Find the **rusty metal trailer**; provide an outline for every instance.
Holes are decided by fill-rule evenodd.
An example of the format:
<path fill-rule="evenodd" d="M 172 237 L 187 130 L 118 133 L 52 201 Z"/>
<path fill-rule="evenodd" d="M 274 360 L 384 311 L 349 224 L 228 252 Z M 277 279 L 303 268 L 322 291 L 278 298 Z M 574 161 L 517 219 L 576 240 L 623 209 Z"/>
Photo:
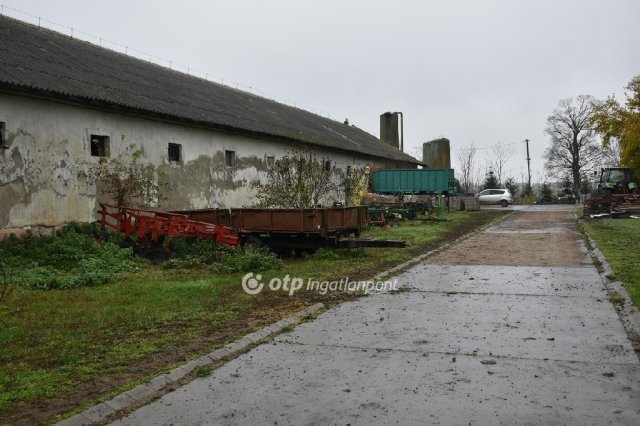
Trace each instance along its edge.
<path fill-rule="evenodd" d="M 185 210 L 171 212 L 187 216 L 190 220 L 241 229 L 243 242 L 268 247 L 279 254 L 293 250 L 297 252 L 312 251 L 321 247 L 401 247 L 405 245 L 403 241 L 387 240 L 376 240 L 359 238 L 361 231 L 369 226 L 369 217 L 366 205 L 358 207 L 291 209 L 270 209 L 246 208 Z"/>
<path fill-rule="evenodd" d="M 347 207 L 345 208 L 276 209 L 244 208 L 220 209 L 204 209 L 179 211 L 171 212 L 187 216 L 191 220 L 243 229 L 244 231 L 266 233 L 296 233 L 322 236 L 327 237 L 337 234 L 344 235 L 354 234 L 358 236 L 361 230 L 368 225 L 367 207 Z"/>
<path fill-rule="evenodd" d="M 405 241 L 389 240 L 379 240 L 359 238 L 361 230 L 368 226 L 369 222 L 367 207 L 294 209 L 212 209 L 166 212 L 157 210 L 148 210 L 100 203 L 100 225 L 103 230 L 111 229 L 122 234 L 129 240 L 135 236 L 136 241 L 135 246 L 141 253 L 157 255 L 156 250 L 164 242 L 170 242 L 174 238 L 203 238 L 231 246 L 251 244 L 261 247 L 266 246 L 276 253 L 283 254 L 310 252 L 322 247 L 332 248 L 343 247 L 347 248 L 364 247 L 405 247 Z"/>

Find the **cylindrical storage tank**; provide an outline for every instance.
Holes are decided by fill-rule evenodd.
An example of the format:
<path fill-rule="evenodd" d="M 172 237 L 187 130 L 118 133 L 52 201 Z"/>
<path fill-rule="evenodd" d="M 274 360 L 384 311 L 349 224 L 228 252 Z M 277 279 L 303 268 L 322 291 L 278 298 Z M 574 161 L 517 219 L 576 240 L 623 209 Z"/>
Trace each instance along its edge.
<path fill-rule="evenodd" d="M 442 138 L 423 143 L 423 163 L 427 164 L 430 168 L 446 169 L 451 168 L 450 151 L 450 141 L 445 138 Z"/>
<path fill-rule="evenodd" d="M 382 142 L 392 146 L 399 149 L 399 142 L 398 119 L 398 114 L 396 113 L 387 112 L 380 115 L 380 138 Z"/>

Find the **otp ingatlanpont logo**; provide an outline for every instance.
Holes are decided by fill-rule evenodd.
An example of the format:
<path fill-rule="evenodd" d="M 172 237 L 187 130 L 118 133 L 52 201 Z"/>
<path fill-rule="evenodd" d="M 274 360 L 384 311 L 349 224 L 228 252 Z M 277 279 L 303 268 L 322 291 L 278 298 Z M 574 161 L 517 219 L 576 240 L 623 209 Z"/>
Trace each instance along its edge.
<path fill-rule="evenodd" d="M 254 277 L 253 271 L 244 275 L 242 279 L 242 287 L 245 292 L 250 295 L 256 295 L 260 293 L 264 287 L 264 283 L 261 282 L 262 277 L 259 273 Z"/>

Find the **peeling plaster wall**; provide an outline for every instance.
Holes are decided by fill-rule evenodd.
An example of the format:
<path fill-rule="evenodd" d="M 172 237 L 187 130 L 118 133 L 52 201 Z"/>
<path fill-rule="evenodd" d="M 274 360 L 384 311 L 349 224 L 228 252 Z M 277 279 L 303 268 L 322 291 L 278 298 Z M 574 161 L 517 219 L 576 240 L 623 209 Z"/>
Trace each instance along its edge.
<path fill-rule="evenodd" d="M 125 145 L 135 143 L 143 149 L 148 159 L 165 173 L 169 183 L 166 193 L 168 199 L 160 203 L 159 208 L 176 209 L 219 207 L 246 207 L 252 205 L 256 185 L 267 176 L 266 158 L 271 155 L 277 159 L 285 155 L 292 147 L 282 143 L 124 115 L 19 96 L 0 94 L 0 121 L 5 122 L 8 149 L 0 150 L 0 229 L 5 231 L 27 227 L 54 227 L 70 221 L 85 222 L 95 220 L 97 201 L 95 185 L 87 181 L 82 171 L 98 160 L 90 155 L 89 134 L 109 135 L 112 156 L 122 147 L 121 135 L 126 135 Z M 340 179 L 348 165 L 359 167 L 370 165 L 384 167 L 404 165 L 317 150 L 318 157 L 332 160 L 332 179 Z M 168 161 L 168 143 L 182 144 L 182 162 L 173 164 Z M 225 164 L 224 150 L 236 151 L 236 166 L 228 168 Z M 326 203 L 342 198 L 344 194 L 335 194 Z"/>

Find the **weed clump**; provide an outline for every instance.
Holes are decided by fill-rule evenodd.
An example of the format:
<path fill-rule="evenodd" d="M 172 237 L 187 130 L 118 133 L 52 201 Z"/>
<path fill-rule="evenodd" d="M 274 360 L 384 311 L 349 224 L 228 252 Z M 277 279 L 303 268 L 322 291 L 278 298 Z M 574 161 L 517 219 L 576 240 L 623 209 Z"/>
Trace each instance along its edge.
<path fill-rule="evenodd" d="M 257 272 L 282 268 L 283 262 L 277 255 L 266 248 L 258 248 L 252 245 L 248 245 L 240 249 L 225 249 L 220 252 L 219 261 L 212 266 L 218 272 L 232 273 L 230 272 Z"/>
<path fill-rule="evenodd" d="M 208 240 L 188 239 L 175 239 L 172 245 L 175 257 L 164 263 L 163 267 L 167 269 L 177 269 L 206 268 L 221 273 L 246 272 L 257 272 L 281 268 L 283 264 L 281 259 L 275 254 L 266 248 L 258 248 L 252 245 L 247 245 L 242 248 L 234 248 L 222 246 L 217 250 L 214 242 Z"/>
<path fill-rule="evenodd" d="M 205 268 L 213 264 L 216 259 L 216 247 L 214 242 L 210 240 L 191 238 L 174 238 L 171 243 L 171 248 L 174 257 L 170 259 L 161 266 L 166 269 L 178 269 Z"/>
<path fill-rule="evenodd" d="M 209 376 L 213 370 L 213 366 L 208 366 L 204 367 L 200 366 L 201 367 L 197 367 L 194 371 L 194 376 L 198 378 L 201 378 Z"/>
<path fill-rule="evenodd" d="M 127 273 L 135 271 L 144 264 L 143 260 L 136 257 L 130 248 L 122 248 L 111 242 L 98 243 L 95 238 L 101 232 L 97 224 L 70 224 L 53 236 L 37 236 L 27 233 L 22 240 L 13 235 L 0 242 L 0 256 L 11 271 L 13 284 L 26 289 L 38 289 L 43 290 L 71 288 L 100 285 L 114 281 Z"/>
<path fill-rule="evenodd" d="M 340 259 L 340 255 L 333 249 L 320 248 L 311 256 L 314 258 L 324 260 L 328 260 L 332 261 Z"/>
<path fill-rule="evenodd" d="M 177 258 L 184 259 L 194 257 L 202 258 L 205 263 L 211 263 L 215 261 L 215 252 L 216 246 L 214 241 L 210 240 L 195 238 L 174 238 L 171 243 L 171 248 Z"/>
<path fill-rule="evenodd" d="M 614 291 L 610 294 L 609 299 L 611 303 L 617 306 L 623 306 L 625 302 L 625 298 L 619 293 Z"/>
<path fill-rule="evenodd" d="M 355 258 L 364 258 L 368 257 L 368 255 L 365 249 L 360 247 L 360 248 L 351 249 L 347 249 L 347 257 L 354 259 Z"/>

